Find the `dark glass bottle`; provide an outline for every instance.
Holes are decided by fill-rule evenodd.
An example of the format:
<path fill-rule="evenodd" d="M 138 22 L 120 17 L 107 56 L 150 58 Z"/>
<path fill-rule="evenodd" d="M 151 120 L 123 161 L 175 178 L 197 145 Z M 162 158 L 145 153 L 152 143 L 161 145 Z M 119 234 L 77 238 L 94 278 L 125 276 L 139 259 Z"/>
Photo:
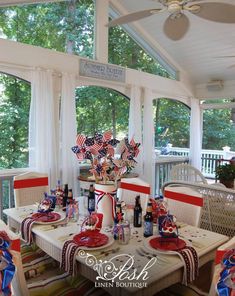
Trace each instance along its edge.
<path fill-rule="evenodd" d="M 89 189 L 88 200 L 88 210 L 90 214 L 95 211 L 95 197 L 94 188 L 93 184 L 91 184 Z"/>
<path fill-rule="evenodd" d="M 144 237 L 148 237 L 153 235 L 153 222 L 152 207 L 152 203 L 150 202 L 148 202 L 147 206 L 146 215 L 144 217 Z"/>
<path fill-rule="evenodd" d="M 135 200 L 134 215 L 134 223 L 133 221 L 134 227 L 141 227 L 142 225 L 142 209 L 140 201 L 140 196 L 136 196 Z"/>
<path fill-rule="evenodd" d="M 73 194 L 72 189 L 69 189 L 68 192 L 67 203 L 72 203 L 73 201 Z"/>
<path fill-rule="evenodd" d="M 64 186 L 63 201 L 63 211 L 66 211 L 66 207 L 68 196 L 68 184 L 65 184 Z"/>

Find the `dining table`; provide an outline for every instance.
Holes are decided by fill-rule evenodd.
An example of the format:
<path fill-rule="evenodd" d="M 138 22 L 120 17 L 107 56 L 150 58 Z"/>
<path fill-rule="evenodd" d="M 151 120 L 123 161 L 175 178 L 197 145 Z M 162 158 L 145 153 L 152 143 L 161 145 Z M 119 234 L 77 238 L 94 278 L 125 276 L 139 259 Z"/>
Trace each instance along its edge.
<path fill-rule="evenodd" d="M 124 295 L 152 295 L 176 283 L 182 282 L 184 268 L 184 264 L 179 256 L 175 252 L 158 250 L 152 249 L 149 244 L 150 238 L 143 237 L 143 228 L 137 228 L 131 227 L 131 235 L 128 244 L 122 244 L 113 238 L 112 227 L 104 227 L 101 231 L 109 237 L 108 243 L 102 247 L 94 248 L 81 248 L 78 253 L 76 258 L 77 272 L 88 278 L 94 282 L 96 287 L 101 287 L 113 296 Z M 84 216 L 80 215 L 76 221 L 71 220 L 67 220 L 63 211 L 58 210 L 62 217 L 59 221 L 51 223 L 34 224 L 32 228 L 35 243 L 50 256 L 60 262 L 63 248 L 63 244 L 81 231 L 81 227 Z M 179 237 L 196 250 L 199 258 L 199 267 L 214 259 L 217 248 L 228 240 L 227 236 L 216 233 L 186 224 L 182 222 L 177 222 Z M 22 220 L 38 210 L 36 204 L 22 207 L 6 209 L 4 211 L 8 218 L 8 226 L 16 232 L 20 232 Z M 154 235 L 157 235 L 157 226 L 154 226 Z M 210 277 L 208 273 L 208 281 Z"/>

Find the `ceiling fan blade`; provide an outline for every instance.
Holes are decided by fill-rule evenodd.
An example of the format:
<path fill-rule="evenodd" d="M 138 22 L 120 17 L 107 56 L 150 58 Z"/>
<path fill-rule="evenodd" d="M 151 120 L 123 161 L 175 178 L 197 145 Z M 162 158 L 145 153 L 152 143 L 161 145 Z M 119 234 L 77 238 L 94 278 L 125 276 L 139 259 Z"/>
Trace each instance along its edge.
<path fill-rule="evenodd" d="M 112 27 L 118 25 L 120 25 L 131 22 L 147 17 L 148 17 L 163 10 L 164 9 L 149 9 L 147 10 L 139 11 L 137 12 L 125 15 L 111 21 L 107 24 L 108 27 Z"/>
<path fill-rule="evenodd" d="M 177 18 L 173 18 L 170 16 L 167 18 L 164 24 L 164 32 L 166 36 L 172 40 L 176 41 L 181 39 L 185 35 L 189 28 L 189 19 L 183 14 L 181 14 L 181 16 Z"/>
<path fill-rule="evenodd" d="M 212 21 L 224 23 L 235 23 L 235 5 L 223 3 L 212 2 L 208 3 L 200 3 L 200 10 L 197 12 L 189 11 L 202 18 Z"/>
<path fill-rule="evenodd" d="M 214 58 L 235 58 L 235 55 L 228 55 L 226 56 L 217 56 Z"/>
<path fill-rule="evenodd" d="M 228 69 L 235 68 L 235 64 L 234 64 L 230 66 L 229 65 Z"/>

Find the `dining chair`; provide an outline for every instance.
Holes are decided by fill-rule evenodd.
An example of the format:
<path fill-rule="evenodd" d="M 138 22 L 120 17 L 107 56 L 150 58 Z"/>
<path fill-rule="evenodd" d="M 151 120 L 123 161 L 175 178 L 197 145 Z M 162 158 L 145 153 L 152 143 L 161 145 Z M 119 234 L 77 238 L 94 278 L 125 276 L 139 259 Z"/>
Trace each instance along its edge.
<path fill-rule="evenodd" d="M 183 185 L 179 186 L 178 182 L 170 182 L 165 184 L 164 185 L 162 190 L 164 198 L 164 201 L 166 201 L 169 212 L 176 216 L 177 220 L 188 224 L 194 226 L 199 227 L 203 203 L 203 198 L 201 194 L 196 191 L 192 188 Z"/>
<path fill-rule="evenodd" d="M 173 181 L 183 181 L 194 182 L 199 183 L 208 184 L 207 180 L 206 179 L 200 171 L 196 168 L 188 164 L 184 163 L 182 164 L 178 164 L 173 166 L 170 172 L 170 180 Z"/>
<path fill-rule="evenodd" d="M 140 199 L 143 212 L 143 213 L 146 212 L 147 204 L 149 198 L 150 192 L 150 185 L 146 182 L 139 178 L 122 178 L 119 184 L 117 194 L 118 200 L 124 201 L 127 205 L 131 205 L 134 206 L 135 204 L 135 197 L 140 194 Z"/>
<path fill-rule="evenodd" d="M 46 174 L 35 172 L 28 172 L 15 176 L 14 179 L 14 193 L 15 207 L 18 207 L 33 204 L 36 202 L 38 202 L 43 199 L 44 193 L 44 192 L 48 192 L 49 187 L 48 186 L 48 175 Z"/>

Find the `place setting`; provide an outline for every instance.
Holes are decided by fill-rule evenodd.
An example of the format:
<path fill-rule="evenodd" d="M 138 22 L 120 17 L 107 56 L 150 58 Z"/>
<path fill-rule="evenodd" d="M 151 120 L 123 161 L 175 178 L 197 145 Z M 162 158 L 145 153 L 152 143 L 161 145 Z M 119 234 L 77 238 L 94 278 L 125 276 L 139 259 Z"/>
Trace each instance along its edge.
<path fill-rule="evenodd" d="M 33 239 L 32 232 L 32 227 L 34 224 L 45 225 L 50 225 L 54 223 L 59 223 L 63 221 L 66 217 L 65 213 L 61 212 L 56 212 L 55 210 L 56 200 L 54 196 L 50 196 L 45 193 L 43 198 L 41 202 L 40 202 L 36 211 L 32 212 L 24 218 L 22 222 L 21 223 L 21 234 L 22 238 L 27 244 L 31 244 Z"/>

